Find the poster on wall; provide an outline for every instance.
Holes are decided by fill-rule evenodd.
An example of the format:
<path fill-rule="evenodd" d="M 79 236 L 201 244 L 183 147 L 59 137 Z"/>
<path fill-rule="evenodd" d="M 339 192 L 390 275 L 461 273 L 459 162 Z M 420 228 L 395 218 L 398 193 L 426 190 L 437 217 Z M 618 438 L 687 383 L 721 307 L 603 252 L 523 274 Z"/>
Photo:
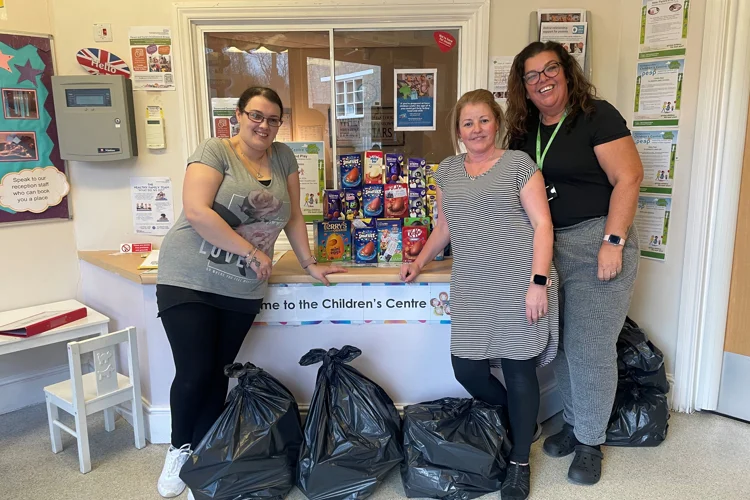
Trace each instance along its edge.
<path fill-rule="evenodd" d="M 131 27 L 129 31 L 129 42 L 131 54 L 131 63 L 133 86 L 133 90 L 167 91 L 176 89 L 174 73 L 174 56 L 172 52 L 172 44 L 171 29 L 167 27 Z"/>
<path fill-rule="evenodd" d="M 436 97 L 437 69 L 394 69 L 394 101 L 396 105 L 394 131 L 436 131 Z"/>
<path fill-rule="evenodd" d="M 634 222 L 638 230 L 641 257 L 656 260 L 664 261 L 666 257 L 671 206 L 672 201 L 670 197 L 649 196 L 643 195 L 639 197 L 636 215 Z"/>
<path fill-rule="evenodd" d="M 586 14 L 586 10 L 582 9 L 564 8 L 552 8 L 548 9 L 537 9 L 537 27 L 540 31 L 542 23 L 557 23 L 574 22 L 578 23 L 587 21 Z"/>
<path fill-rule="evenodd" d="M 682 85 L 685 59 L 681 59 L 643 62 L 637 64 L 637 75 L 633 122 L 633 126 L 677 126 L 679 123 Z"/>
<path fill-rule="evenodd" d="M 490 69 L 488 87 L 495 99 L 499 103 L 504 103 L 507 101 L 508 89 L 508 80 L 511 70 L 514 56 L 495 56 L 490 58 Z"/>
<path fill-rule="evenodd" d="M 587 49 L 587 22 L 542 22 L 540 29 L 540 42 L 552 41 L 560 43 L 565 50 L 576 60 L 582 69 L 585 67 L 585 57 Z"/>
<path fill-rule="evenodd" d="M 667 195 L 671 195 L 674 182 L 675 168 L 678 134 L 678 130 L 639 130 L 631 132 L 643 166 L 644 176 L 640 189 L 641 193 L 651 193 Z"/>
<path fill-rule="evenodd" d="M 213 137 L 224 138 L 230 138 L 236 135 L 239 131 L 239 125 L 236 116 L 238 98 L 211 98 Z"/>
<path fill-rule="evenodd" d="M 299 168 L 300 186 L 300 204 L 305 221 L 310 222 L 321 219 L 323 215 L 322 195 L 325 185 L 324 142 L 285 142 L 295 154 Z"/>
<path fill-rule="evenodd" d="M 173 195 L 170 177 L 134 177 L 130 179 L 131 185 L 131 200 L 134 228 L 135 234 L 160 235 L 165 235 L 174 223 Z"/>
<path fill-rule="evenodd" d="M 639 59 L 645 59 L 678 56 L 686 53 L 689 13 L 689 0 L 643 0 L 640 31 Z"/>
<path fill-rule="evenodd" d="M 70 215 L 67 197 L 70 189 L 65 163 L 61 160 L 58 145 L 57 126 L 51 92 L 51 78 L 53 74 L 53 55 L 50 37 L 0 34 L 0 90 L 2 110 L 0 114 L 0 223 L 32 221 L 46 219 L 68 219 Z"/>
<path fill-rule="evenodd" d="M 131 72 L 124 60 L 107 50 L 95 48 L 83 48 L 76 53 L 76 59 L 80 66 L 91 75 L 101 75 L 122 76 L 125 78 L 130 78 Z"/>

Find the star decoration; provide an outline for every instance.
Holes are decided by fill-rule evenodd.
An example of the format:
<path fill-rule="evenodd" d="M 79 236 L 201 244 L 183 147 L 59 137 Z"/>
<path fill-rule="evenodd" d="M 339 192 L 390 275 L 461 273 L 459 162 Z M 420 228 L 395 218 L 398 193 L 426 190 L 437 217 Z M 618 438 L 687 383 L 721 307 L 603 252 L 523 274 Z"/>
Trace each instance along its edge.
<path fill-rule="evenodd" d="M 31 82 L 37 88 L 37 77 L 42 74 L 45 70 L 39 70 L 32 67 L 30 60 L 24 65 L 13 64 L 20 73 L 20 76 L 17 84 L 27 81 Z"/>
<path fill-rule="evenodd" d="M 13 72 L 12 71 L 8 63 L 14 56 L 3 54 L 1 50 L 0 53 L 0 69 L 3 69 L 9 72 Z"/>

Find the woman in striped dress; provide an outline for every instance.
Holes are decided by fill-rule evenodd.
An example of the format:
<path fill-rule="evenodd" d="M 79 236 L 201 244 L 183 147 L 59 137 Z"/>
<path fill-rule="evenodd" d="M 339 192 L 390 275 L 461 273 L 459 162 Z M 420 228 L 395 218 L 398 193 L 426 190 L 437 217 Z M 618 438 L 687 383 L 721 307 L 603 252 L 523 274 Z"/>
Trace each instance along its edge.
<path fill-rule="evenodd" d="M 444 159 L 435 176 L 437 183 L 437 225 L 416 261 L 402 266 L 400 279 L 411 282 L 450 240 L 454 256 L 451 279 L 451 357 L 456 378 L 474 398 L 508 409 L 513 447 L 507 477 L 501 490 L 503 500 L 525 499 L 529 493 L 529 454 L 539 408 L 539 386 L 535 369 L 550 362 L 555 356 L 558 340 L 557 274 L 551 264 L 553 252 L 553 231 L 544 180 L 536 165 L 526 153 L 498 148 L 504 115 L 488 90 L 475 90 L 465 94 L 458 100 L 451 114 L 452 133 L 455 149 L 461 141 L 468 152 Z M 500 361 L 507 387 L 491 374 L 490 367 Z"/>

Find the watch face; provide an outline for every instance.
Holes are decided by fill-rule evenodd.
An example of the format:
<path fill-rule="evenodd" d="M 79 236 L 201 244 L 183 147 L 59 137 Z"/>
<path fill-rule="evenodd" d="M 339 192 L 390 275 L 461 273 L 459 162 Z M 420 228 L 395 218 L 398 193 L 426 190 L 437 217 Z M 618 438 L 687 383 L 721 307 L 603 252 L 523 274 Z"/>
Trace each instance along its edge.
<path fill-rule="evenodd" d="M 616 245 L 620 244 L 622 238 L 616 235 L 610 235 L 608 239 L 608 242 L 612 244 Z"/>
<path fill-rule="evenodd" d="M 534 275 L 533 280 L 534 284 L 541 285 L 546 285 L 547 283 L 547 277 L 542 275 Z"/>

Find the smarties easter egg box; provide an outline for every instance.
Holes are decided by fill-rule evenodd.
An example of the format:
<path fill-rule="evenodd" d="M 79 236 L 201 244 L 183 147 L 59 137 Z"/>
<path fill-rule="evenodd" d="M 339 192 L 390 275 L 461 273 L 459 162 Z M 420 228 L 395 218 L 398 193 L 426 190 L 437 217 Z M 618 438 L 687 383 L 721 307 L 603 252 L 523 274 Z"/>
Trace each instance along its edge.
<path fill-rule="evenodd" d="M 360 266 L 376 266 L 378 262 L 378 232 L 376 228 L 370 227 L 364 227 L 360 228 L 352 228 L 353 247 L 352 251 L 354 264 Z"/>
<path fill-rule="evenodd" d="M 361 187 L 363 178 L 363 168 L 361 154 L 344 154 L 338 156 L 340 171 L 340 175 L 341 183 L 344 188 L 357 188 Z"/>
<path fill-rule="evenodd" d="M 348 221 L 319 221 L 314 223 L 314 232 L 315 250 L 318 262 L 342 262 L 351 260 L 351 223 Z"/>

